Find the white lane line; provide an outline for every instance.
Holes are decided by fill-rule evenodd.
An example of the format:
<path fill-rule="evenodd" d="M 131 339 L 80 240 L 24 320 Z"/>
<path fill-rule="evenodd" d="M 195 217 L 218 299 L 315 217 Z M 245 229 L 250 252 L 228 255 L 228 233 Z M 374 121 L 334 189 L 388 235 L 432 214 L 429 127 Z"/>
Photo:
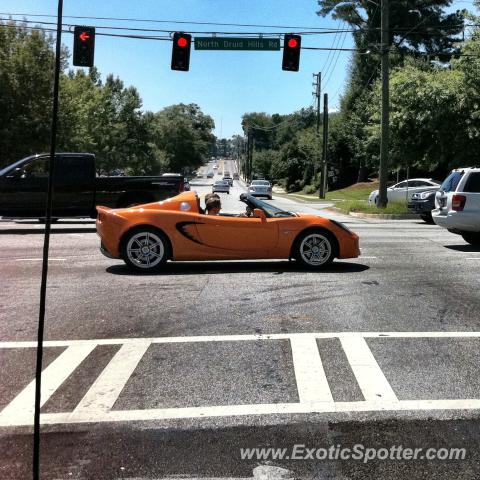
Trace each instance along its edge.
<path fill-rule="evenodd" d="M 89 354 L 92 352 L 96 345 L 92 343 L 82 345 L 70 346 L 55 359 L 42 373 L 41 396 L 41 406 L 43 406 L 52 395 Z M 27 386 L 0 413 L 0 424 L 7 420 L 13 422 L 27 422 L 29 423 L 33 421 L 35 393 L 35 379 Z"/>
<path fill-rule="evenodd" d="M 480 410 L 480 399 L 452 399 L 440 400 L 410 400 L 406 401 L 374 402 L 363 401 L 357 402 L 338 402 L 331 404 L 326 402 L 312 403 L 291 403 L 211 406 L 203 407 L 133 410 L 111 411 L 101 414 L 90 412 L 74 413 L 76 412 L 49 413 L 41 415 L 41 424 L 45 425 L 104 422 L 156 421 L 178 419 L 197 419 L 213 417 L 229 417 L 263 415 L 298 414 L 327 413 L 344 413 L 390 411 L 421 411 L 444 410 Z M 0 427 L 28 426 L 33 424 L 33 418 L 19 420 L 0 418 Z"/>
<path fill-rule="evenodd" d="M 394 392 L 374 357 L 364 338 L 360 337 L 345 337 L 340 339 L 343 348 L 364 397 L 366 401 L 375 402 L 398 401 Z"/>
<path fill-rule="evenodd" d="M 480 338 L 480 331 L 453 331 L 449 332 L 441 331 L 417 331 L 411 332 L 399 331 L 397 332 L 325 332 L 291 333 L 257 335 L 253 334 L 239 335 L 195 336 L 167 337 L 135 338 L 99 339 L 79 340 L 51 340 L 43 342 L 45 347 L 55 347 L 90 344 L 101 345 L 118 345 L 152 343 L 184 343 L 207 342 L 253 341 L 266 340 L 286 340 L 298 338 L 348 338 L 352 337 L 371 338 Z M 34 341 L 0 341 L 0 349 L 31 348 L 36 348 L 38 342 Z"/>
<path fill-rule="evenodd" d="M 133 372 L 151 343 L 147 341 L 131 344 L 124 344 L 111 360 L 74 410 L 73 415 L 77 414 L 81 415 L 84 414 L 103 415 L 111 409 Z"/>
<path fill-rule="evenodd" d="M 44 259 L 42 258 L 18 258 L 20 259 L 15 259 L 16 262 L 29 261 L 41 261 Z M 49 261 L 66 261 L 66 258 L 49 258 Z"/>
<path fill-rule="evenodd" d="M 294 338 L 290 340 L 294 367 L 300 403 L 305 403 L 326 402 L 333 403 L 333 399 L 325 373 L 321 360 L 316 340 L 313 336 L 309 338 Z"/>
<path fill-rule="evenodd" d="M 466 260 L 480 260 L 480 257 L 468 257 L 470 258 L 466 258 Z"/>

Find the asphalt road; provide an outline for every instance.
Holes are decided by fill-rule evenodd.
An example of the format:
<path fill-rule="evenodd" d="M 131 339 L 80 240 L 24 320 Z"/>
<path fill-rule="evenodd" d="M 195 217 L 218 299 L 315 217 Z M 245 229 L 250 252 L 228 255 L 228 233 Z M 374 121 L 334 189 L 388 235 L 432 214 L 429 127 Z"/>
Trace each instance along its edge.
<path fill-rule="evenodd" d="M 467 245 L 461 238 L 420 221 L 375 221 L 339 216 L 323 209 L 329 204 L 297 202 L 276 196 L 272 202 L 283 209 L 336 217 L 361 236 L 361 258 L 337 262 L 322 273 L 305 272 L 292 261 L 192 262 L 169 264 L 164 272 L 153 275 L 134 275 L 121 262 L 101 256 L 93 222 L 61 221 L 52 229 L 45 340 L 41 478 L 136 479 L 180 478 L 457 479 L 479 478 L 480 409 L 479 350 L 480 342 L 479 249 Z M 31 405 L 43 233 L 43 226 L 28 221 L 0 222 L 0 479 L 25 479 L 31 477 Z M 359 443 L 367 448 L 466 448 L 465 460 L 391 460 L 315 459 L 296 459 L 291 450 L 299 443 L 310 449 L 347 448 Z M 240 448 L 287 448 L 286 457 L 241 459 Z M 230 195 L 221 194 L 223 211 L 243 211 L 238 198 L 245 185 L 236 181 Z M 199 179 L 191 186 L 202 196 L 211 189 L 211 179 Z"/>

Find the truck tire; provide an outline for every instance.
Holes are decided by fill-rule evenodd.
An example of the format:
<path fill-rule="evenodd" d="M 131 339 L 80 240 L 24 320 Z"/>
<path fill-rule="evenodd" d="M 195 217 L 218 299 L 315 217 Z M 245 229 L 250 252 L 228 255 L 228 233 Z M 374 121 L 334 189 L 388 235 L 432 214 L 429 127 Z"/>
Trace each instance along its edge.
<path fill-rule="evenodd" d="M 475 246 L 480 246 L 480 232 L 477 233 L 473 232 L 466 232 L 462 234 L 463 239 L 468 243 Z"/>

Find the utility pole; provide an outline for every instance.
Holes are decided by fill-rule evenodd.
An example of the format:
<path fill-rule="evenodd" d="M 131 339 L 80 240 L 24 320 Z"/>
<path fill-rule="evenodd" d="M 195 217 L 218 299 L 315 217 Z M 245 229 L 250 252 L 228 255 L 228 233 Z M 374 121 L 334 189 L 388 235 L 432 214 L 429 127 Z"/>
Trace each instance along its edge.
<path fill-rule="evenodd" d="M 247 183 L 250 184 L 252 179 L 252 153 L 253 145 L 252 132 L 250 128 L 248 126 L 247 137 L 247 148 L 246 167 L 246 171 Z"/>
<path fill-rule="evenodd" d="M 314 176 L 315 181 L 317 170 L 317 165 L 320 164 L 320 151 L 321 147 L 320 142 L 320 126 L 321 92 L 321 71 L 317 74 L 313 74 L 313 76 L 317 81 L 312 85 L 316 88 L 313 94 L 316 98 L 316 129 L 318 145 L 317 155 L 314 161 L 314 166 L 313 170 Z"/>
<path fill-rule="evenodd" d="M 323 144 L 322 167 L 322 171 L 320 189 L 320 198 L 324 200 L 327 189 L 327 158 L 328 136 L 328 95 L 326 92 L 324 95 L 324 104 L 323 127 Z"/>
<path fill-rule="evenodd" d="M 381 0 L 381 65 L 382 87 L 381 131 L 380 163 L 379 170 L 379 179 L 380 183 L 378 200 L 377 204 L 378 208 L 385 208 L 388 202 L 387 195 L 388 167 L 389 159 L 388 160 L 389 146 L 389 50 L 390 46 L 389 17 L 389 0 Z"/>

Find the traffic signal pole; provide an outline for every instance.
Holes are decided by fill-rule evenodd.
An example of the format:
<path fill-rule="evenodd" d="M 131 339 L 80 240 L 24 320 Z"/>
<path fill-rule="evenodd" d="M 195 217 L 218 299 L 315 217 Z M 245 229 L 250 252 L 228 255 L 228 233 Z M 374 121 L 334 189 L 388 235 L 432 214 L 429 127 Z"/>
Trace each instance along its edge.
<path fill-rule="evenodd" d="M 33 463 L 32 468 L 33 480 L 40 480 L 40 419 L 41 397 L 41 389 L 43 354 L 44 325 L 45 319 L 46 295 L 48 268 L 49 248 L 51 224 L 55 160 L 58 112 L 59 104 L 59 79 L 61 67 L 61 45 L 63 14 L 63 0 L 58 0 L 56 48 L 54 79 L 52 120 L 48 183 L 47 192 L 46 218 L 43 251 L 42 267 L 40 291 L 39 317 L 38 324 L 36 363 L 35 386 L 34 419 L 33 452 Z"/>
<path fill-rule="evenodd" d="M 382 87 L 381 130 L 380 164 L 379 169 L 379 192 L 377 204 L 378 208 L 385 208 L 388 202 L 387 195 L 387 191 L 389 155 L 389 46 L 389 0 L 381 0 L 381 65 Z"/>

